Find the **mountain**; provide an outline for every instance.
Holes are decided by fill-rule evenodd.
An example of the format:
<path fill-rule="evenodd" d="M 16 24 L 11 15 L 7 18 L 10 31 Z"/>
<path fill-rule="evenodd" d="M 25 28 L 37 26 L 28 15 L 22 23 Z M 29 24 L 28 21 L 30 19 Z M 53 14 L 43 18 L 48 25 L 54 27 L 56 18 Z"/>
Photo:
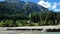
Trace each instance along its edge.
<path fill-rule="evenodd" d="M 18 1 L 14 2 L 16 1 L 10 1 L 12 2 L 8 1 L 4 1 L 6 2 L 0 2 L 0 13 L 6 13 L 4 14 L 9 13 L 7 14 L 11 13 L 14 14 L 12 13 L 17 13 L 28 14 L 33 12 L 37 12 L 46 11 L 44 12 L 50 11 L 46 8 L 45 8 L 42 6 L 32 2 L 30 2 Z"/>
<path fill-rule="evenodd" d="M 50 11 L 46 8 L 42 6 L 32 2 L 25 2 L 21 1 L 17 0 L 19 1 L 15 0 L 7 0 L 3 2 L 0 2 L 0 26 L 7 27 L 13 27 L 17 26 L 15 27 L 26 26 L 39 26 L 37 25 L 41 26 L 45 25 L 43 26 L 48 25 L 55 25 L 59 24 L 60 18 L 60 12 L 54 12 L 52 11 L 48 12 Z"/>

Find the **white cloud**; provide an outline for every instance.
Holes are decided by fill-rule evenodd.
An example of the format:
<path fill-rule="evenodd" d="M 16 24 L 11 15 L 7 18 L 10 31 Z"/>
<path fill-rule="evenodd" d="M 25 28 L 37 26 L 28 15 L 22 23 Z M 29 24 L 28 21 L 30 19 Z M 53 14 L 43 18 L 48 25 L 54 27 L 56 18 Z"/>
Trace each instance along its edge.
<path fill-rule="evenodd" d="M 43 0 L 41 0 L 36 4 L 38 4 L 46 8 L 52 9 L 56 9 L 56 8 L 58 4 L 56 3 L 52 3 L 47 1 L 47 2 Z"/>
<path fill-rule="evenodd" d="M 57 3 L 53 3 L 52 7 L 51 5 L 52 9 L 56 9 L 56 8 L 58 4 Z"/>
<path fill-rule="evenodd" d="M 46 8 L 50 8 L 51 5 L 52 4 L 47 1 L 46 3 L 44 0 L 41 0 L 37 3 L 40 5 Z"/>

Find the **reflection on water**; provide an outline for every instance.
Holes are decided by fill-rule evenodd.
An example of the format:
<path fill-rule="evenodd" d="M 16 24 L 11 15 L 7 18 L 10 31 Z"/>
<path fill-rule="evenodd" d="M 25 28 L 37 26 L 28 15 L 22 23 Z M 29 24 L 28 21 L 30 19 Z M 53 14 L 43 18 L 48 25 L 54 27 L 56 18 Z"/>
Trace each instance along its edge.
<path fill-rule="evenodd" d="M 0 34 L 60 34 L 60 32 L 46 32 L 34 31 L 0 31 Z"/>

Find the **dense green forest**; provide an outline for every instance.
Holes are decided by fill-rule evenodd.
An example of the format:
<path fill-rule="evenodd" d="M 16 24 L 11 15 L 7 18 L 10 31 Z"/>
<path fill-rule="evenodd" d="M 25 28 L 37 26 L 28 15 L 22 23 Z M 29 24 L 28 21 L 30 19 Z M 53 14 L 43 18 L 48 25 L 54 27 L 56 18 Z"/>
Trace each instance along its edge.
<path fill-rule="evenodd" d="M 33 12 L 28 15 L 30 16 L 28 16 L 21 14 L 4 14 L 6 15 L 2 14 L 0 16 L 0 26 L 7 27 L 13 27 L 26 26 L 38 26 L 51 25 L 56 25 L 60 24 L 60 14 L 56 12 L 50 11 L 46 12 Z"/>
<path fill-rule="evenodd" d="M 16 8 L 14 8 L 14 6 L 12 7 L 11 6 L 8 6 L 8 4 L 7 5 L 5 3 L 2 4 L 0 1 L 0 25 L 1 27 L 20 27 L 20 26 L 45 26 L 45 25 L 57 25 L 60 24 L 60 12 L 48 11 L 47 10 L 46 11 L 43 10 L 43 11 L 39 11 L 37 10 L 37 11 L 34 9 L 33 11 L 32 10 L 30 10 L 30 8 L 29 8 L 30 6 L 26 6 L 25 9 L 23 10 L 23 8 L 22 9 L 17 9 L 17 7 L 15 6 Z M 27 10 L 27 12 L 23 12 Z M 42 10 L 42 9 L 39 9 Z M 45 9 L 45 8 L 44 9 Z M 32 12 L 31 12 L 32 11 Z"/>

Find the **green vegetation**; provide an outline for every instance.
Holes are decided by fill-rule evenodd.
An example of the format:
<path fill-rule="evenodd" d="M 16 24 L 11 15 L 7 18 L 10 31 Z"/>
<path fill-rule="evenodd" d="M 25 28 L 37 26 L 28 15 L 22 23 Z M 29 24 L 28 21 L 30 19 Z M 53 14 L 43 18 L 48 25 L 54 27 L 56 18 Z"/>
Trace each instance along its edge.
<path fill-rule="evenodd" d="M 27 26 L 38 26 L 51 25 L 56 25 L 60 24 L 60 12 L 47 11 L 46 12 L 44 11 L 38 11 L 32 10 L 34 11 L 30 10 L 29 6 L 26 6 L 23 11 L 23 7 L 22 9 L 16 9 L 18 8 L 16 6 L 12 6 L 12 8 L 10 5 L 9 7 L 7 3 L 7 6 L 4 2 L 3 5 L 1 2 L 0 4 L 0 27 L 14 27 Z M 16 7 L 17 8 L 13 8 L 15 7 Z M 28 10 L 27 11 L 27 9 L 28 9 Z"/>
<path fill-rule="evenodd" d="M 58 12 L 48 11 L 49 12 L 44 12 L 32 13 L 31 16 L 31 21 L 35 23 L 39 23 L 40 26 L 47 25 L 56 25 L 60 24 L 60 14 Z"/>
<path fill-rule="evenodd" d="M 27 26 L 38 26 L 51 25 L 56 25 L 60 24 L 60 14 L 56 12 L 50 11 L 46 12 L 33 12 L 28 15 L 29 16 L 25 15 L 21 14 L 22 15 L 18 14 L 13 15 L 15 14 L 10 15 L 12 14 L 8 14 L 2 15 L 1 13 L 0 18 L 0 26 L 3 27 L 14 27 Z"/>

